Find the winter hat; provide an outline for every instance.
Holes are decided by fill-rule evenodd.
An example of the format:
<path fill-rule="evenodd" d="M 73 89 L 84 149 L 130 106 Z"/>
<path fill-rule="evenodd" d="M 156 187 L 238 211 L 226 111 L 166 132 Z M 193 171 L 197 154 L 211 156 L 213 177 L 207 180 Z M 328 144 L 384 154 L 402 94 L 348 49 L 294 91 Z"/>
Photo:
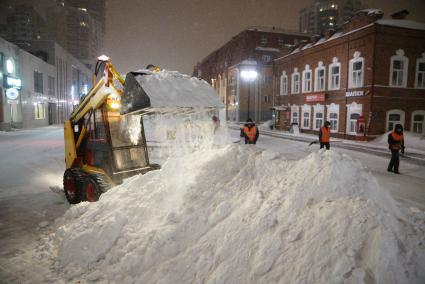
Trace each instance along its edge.
<path fill-rule="evenodd" d="M 248 118 L 247 121 L 247 123 L 253 123 L 252 119 L 250 118 Z"/>
<path fill-rule="evenodd" d="M 326 121 L 325 124 L 325 126 L 330 126 L 332 124 L 328 121 Z"/>

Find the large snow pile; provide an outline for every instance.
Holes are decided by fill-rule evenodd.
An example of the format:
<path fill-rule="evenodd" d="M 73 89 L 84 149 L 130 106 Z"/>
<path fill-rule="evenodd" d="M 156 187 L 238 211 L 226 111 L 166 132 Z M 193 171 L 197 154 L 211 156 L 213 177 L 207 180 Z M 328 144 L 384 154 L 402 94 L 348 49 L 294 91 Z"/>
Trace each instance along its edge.
<path fill-rule="evenodd" d="M 89 281 L 115 283 L 372 283 L 425 283 L 424 231 L 424 212 L 417 211 L 415 223 L 399 211 L 390 196 L 380 189 L 375 179 L 360 164 L 349 157 L 332 151 L 316 152 L 299 161 L 289 161 L 278 154 L 268 151 L 262 151 L 250 145 L 233 145 L 198 150 L 181 157 L 170 157 L 160 170 L 131 178 L 103 195 L 98 203 L 85 203 L 74 206 L 62 217 L 60 228 L 40 245 L 41 257 L 49 257 L 54 271 L 68 281 Z"/>

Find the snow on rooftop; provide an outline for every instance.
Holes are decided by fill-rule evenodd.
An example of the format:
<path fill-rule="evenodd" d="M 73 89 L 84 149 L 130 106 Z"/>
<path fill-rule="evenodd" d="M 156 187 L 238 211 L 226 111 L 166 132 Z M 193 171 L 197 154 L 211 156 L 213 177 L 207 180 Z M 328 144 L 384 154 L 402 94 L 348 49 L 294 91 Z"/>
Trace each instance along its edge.
<path fill-rule="evenodd" d="M 384 14 L 382 10 L 380 9 L 364 9 L 359 11 L 358 10 L 358 14 L 360 12 L 364 12 L 368 14 L 369 15 L 380 15 Z"/>
<path fill-rule="evenodd" d="M 280 52 L 280 49 L 276 48 L 265 47 L 257 46 L 255 49 L 255 50 L 262 51 L 276 52 Z"/>
<path fill-rule="evenodd" d="M 246 59 L 241 62 L 240 63 L 240 64 L 247 65 L 257 65 L 257 62 L 254 60 Z"/>
<path fill-rule="evenodd" d="M 151 107 L 157 108 L 176 107 L 215 107 L 222 108 L 224 107 L 217 94 L 207 82 L 203 80 L 173 71 L 161 70 L 163 71 L 156 73 L 151 71 L 148 75 L 136 76 L 136 79 L 143 88 L 150 99 Z"/>
<path fill-rule="evenodd" d="M 320 44 L 326 41 L 326 38 L 324 37 L 320 38 L 314 45 L 315 46 Z"/>
<path fill-rule="evenodd" d="M 293 51 L 289 54 L 294 54 L 300 52 L 301 50 L 299 47 L 297 48 Z"/>
<path fill-rule="evenodd" d="M 398 19 L 381 19 L 376 21 L 377 24 L 387 26 L 399 27 L 403 28 L 419 30 L 425 30 L 425 23 L 408 20 Z"/>
<path fill-rule="evenodd" d="M 308 49 L 309 48 L 313 46 L 311 45 L 313 44 L 310 43 L 306 44 L 306 45 L 302 47 L 302 50 Z"/>

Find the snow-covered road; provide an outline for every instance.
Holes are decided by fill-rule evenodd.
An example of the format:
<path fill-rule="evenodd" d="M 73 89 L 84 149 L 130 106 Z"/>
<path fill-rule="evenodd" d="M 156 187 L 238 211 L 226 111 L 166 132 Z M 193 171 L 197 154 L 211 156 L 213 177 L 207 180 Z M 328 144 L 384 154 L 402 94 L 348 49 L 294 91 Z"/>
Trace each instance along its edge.
<path fill-rule="evenodd" d="M 57 187 L 62 187 L 62 177 L 64 169 L 63 152 L 63 134 L 62 127 L 57 126 L 6 133 L 0 132 L 0 275 L 1 282 L 8 283 L 21 283 L 29 279 L 35 280 L 36 275 L 31 275 L 31 267 L 38 264 L 30 263 L 31 259 L 19 258 L 22 252 L 33 248 L 42 234 L 48 232 L 51 224 L 56 217 L 62 216 L 69 207 L 63 193 L 50 189 Z M 381 186 L 386 189 L 398 200 L 408 206 L 413 206 L 425 209 L 425 167 L 406 163 L 402 160 L 400 169 L 403 175 L 396 175 L 386 172 L 387 159 L 363 153 L 342 149 L 331 149 L 339 152 L 346 153 L 365 164 L 378 181 Z M 261 136 L 257 147 L 268 149 L 282 153 L 290 160 L 296 160 L 306 157 L 310 152 L 319 150 L 317 144 L 309 147 L 307 143 L 292 141 L 274 137 Z M 234 141 L 239 139 L 237 131 L 230 131 Z"/>

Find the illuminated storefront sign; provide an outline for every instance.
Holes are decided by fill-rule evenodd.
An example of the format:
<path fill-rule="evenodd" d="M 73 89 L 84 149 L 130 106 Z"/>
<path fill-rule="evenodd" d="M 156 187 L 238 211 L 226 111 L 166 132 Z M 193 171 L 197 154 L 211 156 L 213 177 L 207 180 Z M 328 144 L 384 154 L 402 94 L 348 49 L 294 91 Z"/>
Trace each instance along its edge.
<path fill-rule="evenodd" d="M 316 94 L 306 95 L 305 98 L 305 102 L 325 102 L 325 93 L 318 93 L 320 94 Z"/>
<path fill-rule="evenodd" d="M 15 69 L 15 65 L 12 59 L 10 58 L 9 57 L 6 61 L 6 69 L 7 73 L 12 74 L 14 73 Z"/>
<path fill-rule="evenodd" d="M 364 94 L 364 92 L 362 91 L 347 91 L 345 94 L 346 97 L 356 97 L 363 96 Z"/>
<path fill-rule="evenodd" d="M 5 76 L 4 85 L 5 88 L 11 88 L 20 89 L 22 85 L 22 83 L 20 79 L 9 76 Z"/>
<path fill-rule="evenodd" d="M 13 88 L 10 88 L 6 90 L 6 95 L 8 99 L 12 100 L 16 100 L 19 96 L 19 91 L 17 89 Z"/>

